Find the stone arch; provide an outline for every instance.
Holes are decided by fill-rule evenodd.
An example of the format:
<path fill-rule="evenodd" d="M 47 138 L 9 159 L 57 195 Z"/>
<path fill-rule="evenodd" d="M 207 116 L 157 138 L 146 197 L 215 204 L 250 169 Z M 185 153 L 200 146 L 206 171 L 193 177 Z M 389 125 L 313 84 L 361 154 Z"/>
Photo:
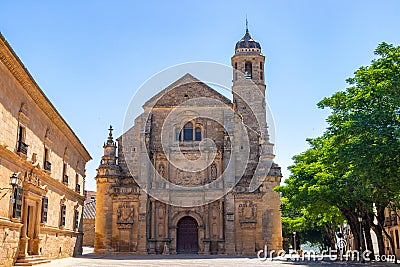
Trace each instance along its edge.
<path fill-rule="evenodd" d="M 172 221 L 172 225 L 173 227 L 177 227 L 177 225 L 180 219 L 187 216 L 193 217 L 197 222 L 199 228 L 204 228 L 204 223 L 203 219 L 198 213 L 191 211 L 181 211 L 174 215 Z"/>
<path fill-rule="evenodd" d="M 171 252 L 174 254 L 178 253 L 177 252 L 177 246 L 178 222 L 185 217 L 191 217 L 197 222 L 198 228 L 198 254 L 202 254 L 204 251 L 204 245 L 202 241 L 204 239 L 205 235 L 205 229 L 204 220 L 202 216 L 198 213 L 193 211 L 180 211 L 176 213 L 172 216 L 172 217 L 170 229 L 170 235 L 172 239 L 171 242 Z"/>

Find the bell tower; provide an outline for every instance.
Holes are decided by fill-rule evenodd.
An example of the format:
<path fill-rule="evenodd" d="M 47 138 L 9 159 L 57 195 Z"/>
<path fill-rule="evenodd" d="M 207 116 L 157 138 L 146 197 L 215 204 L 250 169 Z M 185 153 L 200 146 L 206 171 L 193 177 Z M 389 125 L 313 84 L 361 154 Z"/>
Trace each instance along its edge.
<path fill-rule="evenodd" d="M 231 59 L 233 70 L 234 68 L 233 87 L 248 83 L 250 80 L 257 85 L 263 94 L 265 95 L 264 69 L 265 56 L 261 52 L 261 47 L 259 43 L 251 37 L 249 32 L 247 20 L 246 21 L 246 29 L 245 34 L 236 44 L 235 49 L 235 53 Z"/>
<path fill-rule="evenodd" d="M 233 71 L 233 84 L 232 88 L 233 100 L 235 111 L 242 119 L 248 133 L 250 144 L 250 156 L 244 176 L 244 180 L 251 179 L 259 160 L 260 150 L 260 142 L 269 141 L 267 130 L 265 93 L 266 89 L 264 74 L 264 69 L 265 57 L 261 52 L 261 47 L 260 43 L 253 39 L 249 33 L 248 24 L 246 18 L 246 26 L 245 35 L 235 44 L 235 52 L 231 59 Z M 269 149 L 272 151 L 272 147 Z"/>
<path fill-rule="evenodd" d="M 280 183 L 282 177 L 280 167 L 274 162 L 273 145 L 270 141 L 266 117 L 266 97 L 265 71 L 264 67 L 265 57 L 262 53 L 260 43 L 251 37 L 246 20 L 246 28 L 244 36 L 236 43 L 235 52 L 231 59 L 233 71 L 233 82 L 232 89 L 234 109 L 247 131 L 250 152 L 246 163 L 246 168 L 235 186 L 235 204 L 238 210 L 237 223 L 240 227 L 235 229 L 235 239 L 237 251 L 244 255 L 253 255 L 255 251 L 265 246 L 276 251 L 282 250 L 282 235 L 280 205 L 280 195 L 272 190 Z M 237 161 L 237 165 L 244 164 L 242 159 Z M 236 135 L 237 140 L 241 141 L 242 136 Z M 242 147 L 241 143 L 237 149 L 240 153 Z M 229 229 L 228 222 L 225 229 Z"/>

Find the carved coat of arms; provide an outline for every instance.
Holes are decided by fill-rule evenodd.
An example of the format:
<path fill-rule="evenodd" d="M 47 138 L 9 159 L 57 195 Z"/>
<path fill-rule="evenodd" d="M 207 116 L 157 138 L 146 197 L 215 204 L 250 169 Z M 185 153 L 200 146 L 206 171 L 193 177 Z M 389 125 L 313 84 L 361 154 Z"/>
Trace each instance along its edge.
<path fill-rule="evenodd" d="M 118 207 L 117 217 L 118 219 L 117 223 L 128 223 L 133 224 L 134 207 L 129 204 L 128 202 L 121 203 Z"/>

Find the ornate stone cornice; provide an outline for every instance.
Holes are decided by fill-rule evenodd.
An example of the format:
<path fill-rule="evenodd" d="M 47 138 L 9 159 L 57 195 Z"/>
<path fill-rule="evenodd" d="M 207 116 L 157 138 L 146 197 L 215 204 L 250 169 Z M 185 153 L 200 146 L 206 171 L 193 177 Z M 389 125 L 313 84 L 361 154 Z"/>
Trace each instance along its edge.
<path fill-rule="evenodd" d="M 23 225 L 22 223 L 18 222 L 14 222 L 8 218 L 4 217 L 0 217 L 0 225 L 3 227 L 9 227 L 13 229 L 20 229 Z"/>
<path fill-rule="evenodd" d="M 76 231 L 68 229 L 61 229 L 57 227 L 49 226 L 41 226 L 41 233 L 49 233 L 62 234 L 66 236 L 70 235 L 75 236 L 79 234 L 82 234 L 82 231 Z"/>
<path fill-rule="evenodd" d="M 264 194 L 262 193 L 233 193 L 235 200 L 261 200 Z"/>
<path fill-rule="evenodd" d="M 39 107 L 48 117 L 53 122 L 72 144 L 74 147 L 87 162 L 92 159 L 89 153 L 76 135 L 67 123 L 58 112 L 40 88 L 28 71 L 19 58 L 5 39 L 3 35 L 0 32 L 0 60 L 6 67 L 26 92 Z"/>
<path fill-rule="evenodd" d="M 68 198 L 68 199 L 80 201 L 79 202 L 82 206 L 85 199 L 85 196 L 79 194 L 59 181 L 50 176 L 47 172 L 43 170 L 33 166 L 32 163 L 28 162 L 12 151 L 11 151 L 4 146 L 0 144 L 0 155 L 2 155 L 6 158 L 15 163 L 21 167 L 29 172 L 34 173 L 40 178 L 42 185 L 51 185 L 52 187 L 62 191 Z"/>

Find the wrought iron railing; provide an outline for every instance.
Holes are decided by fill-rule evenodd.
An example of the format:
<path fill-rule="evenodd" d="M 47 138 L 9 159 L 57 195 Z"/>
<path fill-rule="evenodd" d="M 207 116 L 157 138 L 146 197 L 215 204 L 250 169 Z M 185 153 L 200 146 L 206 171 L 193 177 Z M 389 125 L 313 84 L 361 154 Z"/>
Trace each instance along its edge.
<path fill-rule="evenodd" d="M 45 161 L 44 168 L 45 170 L 50 171 L 51 171 L 51 163 L 49 161 Z"/>
<path fill-rule="evenodd" d="M 18 141 L 18 149 L 17 151 L 23 154 L 27 155 L 28 145 L 21 141 Z"/>

